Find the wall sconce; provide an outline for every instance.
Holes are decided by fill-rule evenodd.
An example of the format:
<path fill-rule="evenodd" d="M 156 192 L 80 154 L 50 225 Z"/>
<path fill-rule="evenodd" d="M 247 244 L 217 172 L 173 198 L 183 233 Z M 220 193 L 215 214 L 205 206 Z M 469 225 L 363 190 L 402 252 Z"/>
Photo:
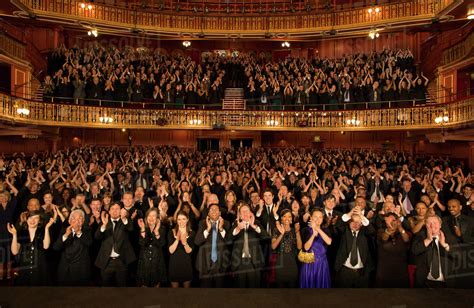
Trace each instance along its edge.
<path fill-rule="evenodd" d="M 88 31 L 88 35 L 91 36 L 98 37 L 98 31 L 97 29 L 93 29 Z"/>
<path fill-rule="evenodd" d="M 266 122 L 267 126 L 277 126 L 279 125 L 279 121 L 275 120 L 269 120 Z"/>
<path fill-rule="evenodd" d="M 192 125 L 200 125 L 202 124 L 202 120 L 198 119 L 193 119 L 189 121 L 189 124 Z"/>
<path fill-rule="evenodd" d="M 115 120 L 111 117 L 109 117 L 106 115 L 99 117 L 99 121 L 104 124 L 109 124 L 113 122 Z"/>
<path fill-rule="evenodd" d="M 30 110 L 26 108 L 18 108 L 17 111 L 18 114 L 21 115 L 28 116 L 30 114 Z"/>
<path fill-rule="evenodd" d="M 349 119 L 346 121 L 347 125 L 351 125 L 358 126 L 360 125 L 360 120 L 355 119 L 357 118 L 351 118 L 353 119 Z"/>
<path fill-rule="evenodd" d="M 467 19 L 472 20 L 474 20 L 474 4 L 469 4 L 467 10 Z"/>
<path fill-rule="evenodd" d="M 381 8 L 377 7 L 373 8 L 375 7 L 372 7 L 367 10 L 369 14 L 378 13 L 382 12 L 381 11 Z"/>
<path fill-rule="evenodd" d="M 187 48 L 190 46 L 191 46 L 191 42 L 189 41 L 184 41 L 183 40 L 182 45 Z"/>
<path fill-rule="evenodd" d="M 444 124 L 449 122 L 449 117 L 446 115 L 442 116 L 440 116 L 436 117 L 434 121 L 435 121 L 436 124 Z"/>
<path fill-rule="evenodd" d="M 82 2 L 78 5 L 83 9 L 90 10 L 92 10 L 93 6 L 91 3 Z"/>
<path fill-rule="evenodd" d="M 378 30 L 372 30 L 369 32 L 369 36 L 371 39 L 375 39 L 379 37 L 381 35 L 376 31 Z"/>
<path fill-rule="evenodd" d="M 289 42 L 288 41 L 284 41 L 286 42 L 283 42 L 281 46 L 285 48 L 289 48 L 291 46 Z"/>

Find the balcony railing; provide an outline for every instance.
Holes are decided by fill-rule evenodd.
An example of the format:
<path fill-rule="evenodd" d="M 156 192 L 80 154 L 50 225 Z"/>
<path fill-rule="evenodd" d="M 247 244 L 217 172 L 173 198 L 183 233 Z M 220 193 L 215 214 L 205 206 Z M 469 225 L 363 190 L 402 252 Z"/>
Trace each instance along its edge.
<path fill-rule="evenodd" d="M 186 109 L 176 110 L 166 109 L 132 108 L 113 108 L 68 104 L 45 103 L 0 95 L 0 119 L 12 122 L 35 125 L 94 128 L 170 129 L 220 129 L 243 130 L 295 130 L 318 131 L 371 130 L 396 130 L 442 128 L 454 128 L 474 123 L 474 97 L 448 103 L 406 108 L 390 108 L 362 110 L 318 111 L 237 111 Z"/>
<path fill-rule="evenodd" d="M 85 9 L 80 6 L 81 1 L 71 0 L 19 0 L 25 5 L 33 10 L 35 14 L 48 17 L 60 21 L 68 22 L 72 19 L 109 27 L 123 27 L 140 28 L 149 33 L 179 33 L 198 34 L 203 32 L 207 34 L 230 34 L 236 36 L 243 33 L 261 34 L 282 32 L 298 34 L 311 33 L 333 29 L 353 29 L 356 24 L 364 27 L 391 23 L 431 18 L 456 1 L 454 0 L 416 0 L 378 5 L 381 11 L 369 13 L 366 7 L 342 10 L 319 12 L 315 14 L 311 12 L 297 12 L 293 14 L 243 14 L 239 15 L 225 14 L 209 14 L 199 13 L 155 11 L 137 8 L 133 10 L 122 7 L 94 4 L 91 10 Z"/>
<path fill-rule="evenodd" d="M 466 39 L 459 43 L 447 49 L 443 52 L 443 64 L 446 65 L 458 60 L 462 59 L 470 54 L 474 47 L 474 33 L 472 33 L 466 37 Z"/>

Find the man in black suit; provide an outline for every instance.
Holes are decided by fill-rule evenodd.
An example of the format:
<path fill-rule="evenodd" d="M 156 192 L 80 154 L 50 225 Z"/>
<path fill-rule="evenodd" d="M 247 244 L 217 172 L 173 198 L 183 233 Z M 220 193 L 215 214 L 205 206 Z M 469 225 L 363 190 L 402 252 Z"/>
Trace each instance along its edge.
<path fill-rule="evenodd" d="M 274 204 L 272 199 L 274 199 L 272 190 L 268 188 L 264 191 L 263 196 L 263 200 L 260 200 L 259 207 L 255 215 L 262 226 L 265 230 L 268 235 L 268 237 L 262 240 L 261 243 L 264 255 L 265 261 L 266 269 L 270 268 L 271 256 L 272 252 L 271 245 L 271 240 L 272 234 L 276 227 L 276 223 L 279 218 L 278 214 L 280 203 Z M 267 287 L 271 284 L 270 277 L 272 272 L 265 270 L 264 275 L 263 287 Z"/>
<path fill-rule="evenodd" d="M 249 205 L 243 204 L 239 209 L 239 219 L 231 226 L 233 241 L 231 268 L 234 273 L 236 287 L 260 287 L 260 280 L 262 267 L 266 264 L 260 243 L 260 239 L 266 239 L 268 235 L 264 228 L 260 224 L 252 212 Z"/>
<path fill-rule="evenodd" d="M 381 96 L 382 92 L 379 86 L 379 82 L 378 81 L 374 81 L 368 95 L 368 102 L 370 102 L 373 104 L 369 105 L 370 110 L 371 109 L 374 109 L 381 108 L 382 103 L 381 105 L 382 98 Z"/>
<path fill-rule="evenodd" d="M 220 208 L 218 204 L 210 204 L 208 214 L 199 224 L 198 231 L 195 238 L 195 243 L 199 248 L 196 263 L 196 268 L 200 276 L 200 286 L 206 288 L 213 287 L 224 288 L 224 280 L 226 271 L 229 264 L 230 257 L 226 241 L 230 227 L 229 222 L 225 221 L 221 216 Z"/>
<path fill-rule="evenodd" d="M 86 286 L 89 284 L 91 275 L 91 264 L 89 252 L 89 248 L 93 242 L 91 231 L 90 229 L 83 225 L 85 220 L 85 215 L 83 211 L 78 209 L 72 211 L 68 218 L 69 226 L 63 228 L 59 237 L 53 246 L 54 250 L 61 251 L 61 256 L 58 268 L 58 284 L 62 286 Z"/>
<path fill-rule="evenodd" d="M 152 180 L 150 175 L 147 171 L 144 166 L 140 166 L 138 170 L 138 173 L 134 176 L 133 181 L 133 188 L 135 189 L 138 187 L 143 187 L 144 191 L 148 191 L 151 187 Z"/>
<path fill-rule="evenodd" d="M 335 265 L 336 275 L 336 283 L 339 287 L 346 288 L 356 287 L 357 288 L 367 288 L 369 285 L 369 274 L 374 268 L 373 258 L 369 248 L 369 243 L 375 233 L 375 230 L 366 217 L 361 214 L 360 208 L 356 205 L 348 214 L 351 220 L 345 224 L 341 224 L 338 228 L 338 233 L 341 239 L 336 257 Z"/>
<path fill-rule="evenodd" d="M 129 239 L 129 235 L 133 230 L 133 223 L 129 221 L 127 210 L 121 208 L 119 203 L 115 203 L 110 206 L 109 213 L 102 212 L 101 219 L 102 224 L 95 234 L 95 238 L 102 242 L 95 264 L 101 271 L 102 281 L 104 286 L 111 286 L 115 282 L 117 286 L 126 286 L 128 265 L 135 261 L 136 257 Z"/>
<path fill-rule="evenodd" d="M 401 188 L 399 194 L 401 199 L 401 203 L 404 210 L 407 215 L 411 213 L 413 210 L 416 204 L 419 200 L 420 199 L 419 194 L 413 187 L 412 184 L 412 180 L 408 178 L 404 178 L 401 184 Z"/>
<path fill-rule="evenodd" d="M 426 228 L 420 231 L 414 239 L 412 247 L 412 252 L 415 257 L 416 270 L 415 273 L 415 287 L 443 288 L 452 283 L 451 275 L 452 263 L 451 265 L 450 246 L 446 240 L 445 234 L 441 229 L 442 221 L 439 216 L 429 216 L 425 221 Z"/>
<path fill-rule="evenodd" d="M 336 258 L 337 252 L 339 246 L 340 238 L 338 235 L 337 228 L 339 226 L 343 223 L 342 220 L 343 213 L 334 209 L 336 206 L 336 200 L 334 194 L 329 194 L 324 197 L 323 206 L 324 224 L 328 231 L 332 240 L 332 244 L 327 247 L 327 257 L 332 277 L 333 279 L 335 276 L 334 267 L 334 263 Z"/>
<path fill-rule="evenodd" d="M 339 94 L 339 103 L 342 104 L 347 104 L 354 103 L 355 101 L 353 90 L 350 83 L 349 82 L 345 82 L 344 85 Z M 353 109 L 354 106 L 349 105 L 347 109 Z"/>
<path fill-rule="evenodd" d="M 442 230 L 445 235 L 447 242 L 452 244 L 451 247 L 451 253 L 453 257 L 453 270 L 455 287 L 465 288 L 474 286 L 474 278 L 472 265 L 465 262 L 465 256 L 469 256 L 474 255 L 474 218 L 461 213 L 463 207 L 458 199 L 452 199 L 448 201 L 448 210 L 451 216 L 443 217 Z"/>
<path fill-rule="evenodd" d="M 368 182 L 368 188 L 367 186 L 368 195 L 367 195 L 372 206 L 370 207 L 380 210 L 385 200 L 384 198 L 388 191 L 387 186 L 384 180 L 383 181 L 383 177 L 378 174 L 375 174 Z"/>

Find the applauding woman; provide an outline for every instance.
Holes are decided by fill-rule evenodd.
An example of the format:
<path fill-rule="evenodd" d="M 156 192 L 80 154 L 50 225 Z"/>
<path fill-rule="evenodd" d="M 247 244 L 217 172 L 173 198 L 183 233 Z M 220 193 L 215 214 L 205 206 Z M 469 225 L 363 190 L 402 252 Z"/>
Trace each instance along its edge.
<path fill-rule="evenodd" d="M 298 287 L 298 269 L 297 256 L 298 252 L 302 247 L 302 242 L 300 234 L 300 227 L 299 223 L 294 224 L 294 227 L 292 227 L 293 216 L 290 209 L 284 209 L 280 215 L 281 224 L 278 220 L 276 223 L 276 231 L 274 231 L 271 246 L 272 244 L 272 249 L 277 251 L 276 282 L 278 288 L 288 287 L 293 288 Z"/>
<path fill-rule="evenodd" d="M 329 266 L 326 255 L 327 245 L 331 245 L 332 240 L 321 228 L 324 216 L 322 210 L 318 209 L 314 209 L 311 211 L 310 224 L 304 231 L 303 235 L 304 251 L 309 252 L 314 254 L 314 260 L 310 263 L 304 263 L 301 268 L 300 283 L 300 288 L 327 288 L 331 287 Z"/>
<path fill-rule="evenodd" d="M 194 240 L 194 234 L 191 229 L 189 217 L 187 213 L 183 211 L 179 211 L 177 214 L 176 225 L 168 234 L 168 239 L 170 256 L 169 267 L 169 279 L 173 288 L 178 288 L 181 282 L 184 288 L 189 288 L 193 277 L 192 259 L 191 254 L 193 250 Z"/>
<path fill-rule="evenodd" d="M 138 225 L 140 228 L 139 244 L 141 248 L 138 262 L 137 279 L 137 286 L 159 287 L 161 283 L 166 282 L 166 267 L 163 255 L 162 248 L 165 244 L 165 229 L 161 225 L 159 218 L 159 214 L 157 208 L 150 208 L 145 215 L 145 219 L 138 219 Z"/>
<path fill-rule="evenodd" d="M 16 229 L 12 224 L 8 224 L 7 229 L 12 236 L 11 251 L 14 256 L 19 256 L 19 269 L 18 276 L 15 282 L 16 285 L 25 286 L 42 286 L 47 284 L 49 279 L 47 268 L 46 255 L 45 251 L 50 248 L 50 228 L 56 220 L 52 217 L 43 229 L 40 226 L 40 211 L 32 211 L 27 213 L 27 217 L 26 224 L 21 225 L 18 234 Z"/>

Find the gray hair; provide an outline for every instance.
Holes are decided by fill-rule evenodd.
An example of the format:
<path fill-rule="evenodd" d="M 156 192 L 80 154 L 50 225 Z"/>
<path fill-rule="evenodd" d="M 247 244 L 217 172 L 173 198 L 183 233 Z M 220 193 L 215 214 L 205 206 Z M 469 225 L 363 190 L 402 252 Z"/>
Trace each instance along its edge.
<path fill-rule="evenodd" d="M 82 217 L 83 220 L 85 220 L 85 214 L 83 210 L 81 209 L 76 209 L 72 211 L 69 216 L 68 221 L 70 222 L 73 216 L 73 214 L 77 213 L 78 214 Z"/>

